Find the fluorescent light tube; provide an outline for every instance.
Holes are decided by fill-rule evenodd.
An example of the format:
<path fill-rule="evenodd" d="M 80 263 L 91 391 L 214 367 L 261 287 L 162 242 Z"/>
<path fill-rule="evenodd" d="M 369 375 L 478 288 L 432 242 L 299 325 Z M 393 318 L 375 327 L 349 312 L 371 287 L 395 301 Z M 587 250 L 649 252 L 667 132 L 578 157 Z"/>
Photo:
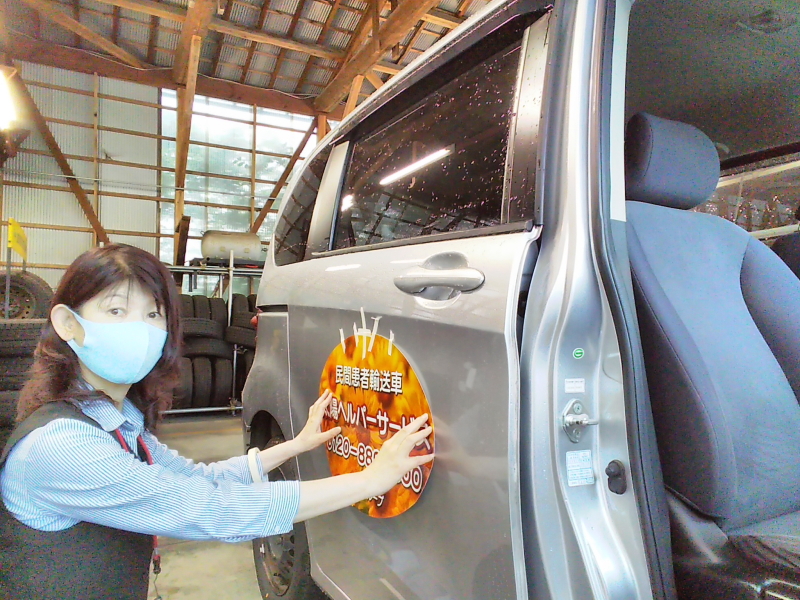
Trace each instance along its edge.
<path fill-rule="evenodd" d="M 379 184 L 385 186 L 395 182 L 414 172 L 418 171 L 424 167 L 438 160 L 447 156 L 452 153 L 455 146 L 451 145 L 432 153 L 395 172 L 380 180 Z"/>

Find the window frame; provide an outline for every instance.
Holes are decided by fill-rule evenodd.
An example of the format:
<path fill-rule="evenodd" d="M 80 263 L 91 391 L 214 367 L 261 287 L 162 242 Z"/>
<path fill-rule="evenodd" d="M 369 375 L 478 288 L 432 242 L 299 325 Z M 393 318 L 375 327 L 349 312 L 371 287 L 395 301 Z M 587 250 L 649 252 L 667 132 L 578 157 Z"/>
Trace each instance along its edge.
<path fill-rule="evenodd" d="M 477 65 L 517 40 L 523 41 L 513 103 L 518 111 L 535 109 L 534 117 L 524 122 L 535 123 L 534 135 L 538 135 L 542 111 L 542 93 L 538 94 L 538 102 L 521 105 L 519 96 L 521 88 L 520 79 L 528 75 L 526 66 L 533 57 L 526 45 L 532 25 L 552 12 L 551 6 L 539 0 L 520 0 L 508 4 L 474 29 L 466 30 L 458 37 L 444 45 L 417 68 L 410 71 L 395 84 L 385 86 L 369 99 L 370 112 L 344 121 L 341 127 L 323 146 L 319 146 L 305 159 L 308 165 L 321 152 L 331 147 L 333 152 L 345 142 L 348 153 L 338 169 L 334 170 L 329 156 L 323 177 L 338 181 L 334 195 L 320 202 L 321 190 L 314 205 L 305 258 L 296 262 L 331 256 L 390 247 L 482 236 L 506 234 L 533 230 L 540 213 L 538 196 L 533 196 L 535 218 L 474 229 L 421 236 L 332 251 L 333 235 L 345 180 L 346 170 L 350 163 L 354 139 L 362 138 L 361 131 L 375 131 L 400 113 L 406 108 L 453 79 L 459 74 Z M 513 117 L 509 127 L 506 162 L 506 186 L 519 186 L 515 172 L 510 167 L 510 157 L 525 155 L 520 143 L 530 143 L 530 134 L 522 135 L 518 132 L 521 120 L 518 114 Z M 488 52 L 486 42 L 489 38 L 507 40 Z M 452 69 L 454 62 L 460 65 L 457 73 L 438 80 L 437 76 Z M 269 243 L 273 266 L 288 267 L 295 263 L 277 265 L 274 260 L 274 243 Z M 296 181 L 289 181 L 286 194 L 291 195 Z M 538 58 L 538 62 L 546 62 L 546 46 Z M 288 203 L 284 202 L 277 216 L 278 223 Z M 505 197 L 501 217 L 507 214 Z M 540 92 L 544 91 L 541 79 L 537 77 Z"/>
<path fill-rule="evenodd" d="M 530 46 L 531 26 L 550 11 L 538 11 L 520 14 L 490 34 L 503 41 L 488 53 L 484 45 L 478 53 L 466 51 L 448 60 L 413 84 L 406 94 L 395 96 L 361 121 L 353 124 L 335 138 L 333 144 L 345 143 L 349 146 L 346 159 L 339 175 L 339 185 L 331 212 L 327 238 L 327 249 L 320 249 L 320 239 L 314 245 L 317 250 L 307 253 L 307 259 L 385 248 L 466 238 L 530 231 L 539 221 L 541 210 L 532 186 L 525 183 L 522 169 L 514 168 L 514 159 L 532 160 L 531 155 L 538 155 L 538 136 L 541 122 L 544 68 L 535 69 L 546 63 L 546 46 L 540 51 Z M 333 248 L 334 239 L 346 177 L 351 164 L 353 149 L 358 140 L 364 139 L 392 123 L 407 109 L 469 70 L 487 60 L 517 41 L 521 42 L 520 55 L 512 99 L 513 112 L 509 124 L 506 151 L 503 193 L 500 224 L 466 230 L 409 237 L 390 241 L 338 249 Z M 510 197 L 514 189 L 530 195 L 531 218 L 508 222 Z M 522 101 L 537 86 L 540 92 L 533 95 L 534 101 L 527 102 Z M 460 62 L 457 70 L 445 78 L 439 77 L 443 72 L 452 72 L 453 62 Z M 481 31 L 476 31 L 475 36 L 487 35 Z"/>

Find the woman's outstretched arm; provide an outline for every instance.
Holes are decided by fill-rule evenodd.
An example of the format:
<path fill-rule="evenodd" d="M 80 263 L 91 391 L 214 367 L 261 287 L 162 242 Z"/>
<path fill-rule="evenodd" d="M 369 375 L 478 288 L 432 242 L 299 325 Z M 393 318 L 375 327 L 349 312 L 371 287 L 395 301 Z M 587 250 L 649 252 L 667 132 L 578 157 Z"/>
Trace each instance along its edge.
<path fill-rule="evenodd" d="M 335 427 L 325 432 L 321 432 L 321 424 L 324 413 L 333 398 L 333 393 L 327 389 L 322 395 L 309 409 L 309 416 L 306 424 L 295 438 L 263 450 L 259 454 L 263 472 L 267 473 L 291 458 L 325 443 L 341 432 L 341 427 Z"/>
<path fill-rule="evenodd" d="M 300 482 L 300 505 L 294 521 L 299 522 L 346 507 L 359 501 L 385 493 L 400 481 L 407 472 L 432 460 L 435 455 L 409 456 L 412 449 L 432 432 L 431 426 L 421 429 L 428 419 L 428 414 L 415 419 L 384 443 L 371 465 L 361 472 L 336 476 L 324 479 Z"/>

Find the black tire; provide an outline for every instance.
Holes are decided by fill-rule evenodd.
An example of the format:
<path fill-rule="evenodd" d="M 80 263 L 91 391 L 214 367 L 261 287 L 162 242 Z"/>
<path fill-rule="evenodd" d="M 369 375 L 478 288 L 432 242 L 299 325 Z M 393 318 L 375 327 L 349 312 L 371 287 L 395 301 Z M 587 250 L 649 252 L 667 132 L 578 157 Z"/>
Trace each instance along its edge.
<path fill-rule="evenodd" d="M 245 352 L 243 361 L 245 380 L 249 374 L 254 362 L 255 352 L 254 350 L 250 350 Z"/>
<path fill-rule="evenodd" d="M 190 338 L 185 341 L 183 355 L 192 358 L 199 356 L 232 359 L 233 349 L 230 344 L 222 340 L 207 338 Z"/>
<path fill-rule="evenodd" d="M 0 448 L 4 448 L 10 436 L 14 429 L 13 427 L 0 427 Z"/>
<path fill-rule="evenodd" d="M 216 321 L 197 318 L 182 319 L 183 334 L 185 338 L 197 337 L 201 337 L 217 339 L 223 339 L 224 333 L 224 326 Z"/>
<path fill-rule="evenodd" d="M 227 328 L 224 337 L 225 341 L 231 344 L 236 344 L 247 348 L 254 349 L 256 345 L 256 331 L 252 329 L 241 327 L 232 326 Z"/>
<path fill-rule="evenodd" d="M 211 360 L 203 356 L 199 356 L 192 359 L 192 372 L 193 380 L 192 403 L 192 408 L 204 408 L 209 406 L 211 398 L 213 378 Z"/>
<path fill-rule="evenodd" d="M 23 387 L 29 376 L 29 371 L 34 361 L 33 357 L 8 357 L 4 358 L 0 358 L 0 390 L 5 391 L 19 390 Z"/>
<path fill-rule="evenodd" d="M 9 318 L 14 319 L 34 319 L 47 318 L 53 294 L 52 289 L 46 281 L 34 274 L 26 271 L 12 271 L 10 281 Z M 5 290 L 5 275 L 0 276 L 3 298 Z"/>
<path fill-rule="evenodd" d="M 230 403 L 233 381 L 233 368 L 231 359 L 214 359 L 214 379 L 211 405 L 219 407 L 225 406 Z"/>
<path fill-rule="evenodd" d="M 250 313 L 251 312 L 256 312 L 257 310 L 257 294 L 251 294 L 247 296 L 249 308 Z"/>
<path fill-rule="evenodd" d="M 194 311 L 194 302 L 192 296 L 185 294 L 180 294 L 180 314 L 181 318 L 192 318 L 195 316 Z"/>
<path fill-rule="evenodd" d="M 256 314 L 255 312 L 240 312 L 238 313 L 233 313 L 231 321 L 231 326 L 240 327 L 251 329 L 255 329 L 255 328 L 251 321 Z"/>
<path fill-rule="evenodd" d="M 10 319 L 8 320 L 0 320 L 0 344 L 4 340 L 32 340 L 38 342 L 41 332 L 47 321 L 46 319 Z"/>
<path fill-rule="evenodd" d="M 12 320 L 0 320 L 0 357 L 21 356 L 32 356 L 40 337 L 42 329 L 46 323 L 46 319 L 14 319 Z"/>
<path fill-rule="evenodd" d="M 256 573 L 262 598 L 280 598 L 284 600 L 327 600 L 327 596 L 318 588 L 311 577 L 309 551 L 305 527 L 303 523 L 296 523 L 291 531 L 284 534 L 254 539 L 252 543 Z M 293 480 L 298 479 L 293 460 L 287 462 L 268 473 L 270 481 Z M 275 436 L 264 447 L 271 447 L 284 441 L 283 436 Z"/>
<path fill-rule="evenodd" d="M 190 408 L 192 403 L 193 377 L 193 371 L 192 360 L 189 358 L 179 358 L 180 366 L 181 381 L 179 387 L 175 390 L 172 408 L 177 409 L 181 409 Z"/>
<path fill-rule="evenodd" d="M 209 300 L 211 315 L 211 319 L 217 322 L 224 327 L 227 326 L 228 322 L 227 306 L 223 298 L 210 298 Z"/>
<path fill-rule="evenodd" d="M 19 395 L 19 391 L 4 391 L 0 393 L 0 428 L 13 428 L 15 422 L 17 409 L 17 403 Z"/>
<path fill-rule="evenodd" d="M 243 312 L 250 312 L 249 304 L 246 296 L 241 294 L 233 294 L 232 304 L 232 314 Z"/>
<path fill-rule="evenodd" d="M 211 319 L 211 312 L 209 298 L 203 295 L 193 295 L 194 311 L 194 315 L 196 318 Z"/>

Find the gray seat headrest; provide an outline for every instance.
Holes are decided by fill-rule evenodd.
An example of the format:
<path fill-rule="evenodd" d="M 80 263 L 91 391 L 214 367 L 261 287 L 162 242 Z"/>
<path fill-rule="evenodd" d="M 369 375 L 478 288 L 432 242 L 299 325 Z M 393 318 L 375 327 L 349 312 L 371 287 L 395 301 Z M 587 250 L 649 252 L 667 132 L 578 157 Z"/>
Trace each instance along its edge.
<path fill-rule="evenodd" d="M 627 199 L 681 209 L 690 209 L 708 200 L 717 185 L 720 171 L 719 158 L 714 144 L 704 133 L 692 125 L 664 119 L 645 113 L 638 113 L 631 118 L 626 127 L 625 144 L 626 194 Z"/>

